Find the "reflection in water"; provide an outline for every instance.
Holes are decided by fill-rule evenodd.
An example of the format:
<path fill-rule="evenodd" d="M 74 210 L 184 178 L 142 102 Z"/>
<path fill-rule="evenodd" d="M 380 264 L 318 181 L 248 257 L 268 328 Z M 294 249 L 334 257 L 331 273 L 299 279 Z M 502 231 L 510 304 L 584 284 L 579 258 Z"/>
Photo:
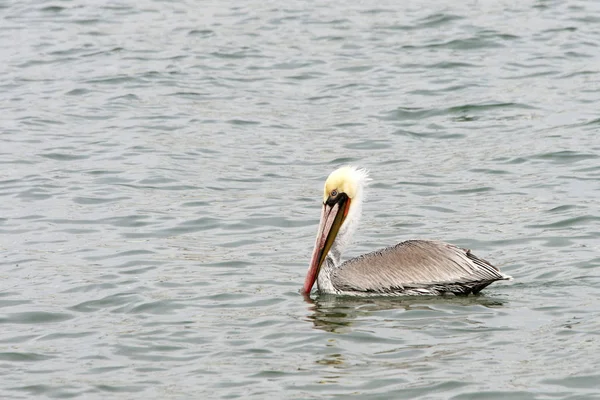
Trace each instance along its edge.
<path fill-rule="evenodd" d="M 401 310 L 408 311 L 413 310 L 434 311 L 435 306 L 470 306 L 477 305 L 492 308 L 504 306 L 505 301 L 483 295 L 473 296 L 461 296 L 451 297 L 447 296 L 395 297 L 377 297 L 367 298 L 327 295 L 318 295 L 314 300 L 305 295 L 305 301 L 311 304 L 310 310 L 314 313 L 307 318 L 312 321 L 315 328 L 334 333 L 348 333 L 352 331 L 351 327 L 355 320 L 361 317 L 366 317 L 377 311 L 394 310 Z"/>

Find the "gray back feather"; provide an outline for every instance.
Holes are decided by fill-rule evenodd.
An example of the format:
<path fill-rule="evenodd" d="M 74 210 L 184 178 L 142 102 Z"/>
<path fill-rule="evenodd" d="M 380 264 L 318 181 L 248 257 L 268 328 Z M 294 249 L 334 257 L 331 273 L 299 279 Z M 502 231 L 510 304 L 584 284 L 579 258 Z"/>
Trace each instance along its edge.
<path fill-rule="evenodd" d="M 414 288 L 423 288 L 441 285 L 465 285 L 480 289 L 497 280 L 510 279 L 510 277 L 503 274 L 495 267 L 486 261 L 475 256 L 469 251 L 444 242 L 424 240 L 409 240 L 388 248 L 363 255 L 345 262 L 332 273 L 332 283 L 338 289 L 363 292 L 394 292 Z"/>

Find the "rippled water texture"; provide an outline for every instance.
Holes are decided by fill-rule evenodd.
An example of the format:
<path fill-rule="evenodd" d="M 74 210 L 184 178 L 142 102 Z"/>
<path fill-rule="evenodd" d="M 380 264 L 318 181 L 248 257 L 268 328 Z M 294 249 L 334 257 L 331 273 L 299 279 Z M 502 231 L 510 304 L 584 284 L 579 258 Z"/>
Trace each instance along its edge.
<path fill-rule="evenodd" d="M 6 0 L 0 4 L 0 398 L 253 399 L 600 399 L 600 1 L 537 1 L 257 2 L 130 1 L 118 2 Z M 300 293 L 316 231 L 323 180 L 332 169 L 349 163 L 369 168 L 373 179 L 356 241 L 345 256 L 353 256 L 411 238 L 440 239 L 469 248 L 515 277 L 515 281 L 496 283 L 476 297 L 359 300 L 318 296 L 306 303 Z"/>

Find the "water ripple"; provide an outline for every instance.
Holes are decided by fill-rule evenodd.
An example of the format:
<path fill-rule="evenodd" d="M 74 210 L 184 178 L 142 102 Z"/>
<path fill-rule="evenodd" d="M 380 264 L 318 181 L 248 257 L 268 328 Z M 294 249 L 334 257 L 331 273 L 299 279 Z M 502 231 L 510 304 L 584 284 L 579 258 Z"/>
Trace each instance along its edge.
<path fill-rule="evenodd" d="M 599 270 L 598 157 L 598 53 L 600 8 L 595 2 L 475 3 L 402 2 L 374 4 L 351 1 L 342 6 L 334 2 L 269 4 L 252 1 L 204 4 L 202 9 L 182 1 L 95 5 L 91 2 L 3 2 L 0 29 L 2 123 L 0 158 L 0 344 L 0 397 L 4 399 L 51 398 L 293 398 L 596 399 L 598 394 Z M 464 298 L 356 299 L 316 296 L 309 302 L 299 295 L 318 222 L 323 181 L 332 168 L 349 163 L 367 167 L 372 177 L 355 242 L 346 250 L 349 257 L 411 238 L 442 239 L 471 249 L 516 279 L 492 285 L 481 295 Z"/>

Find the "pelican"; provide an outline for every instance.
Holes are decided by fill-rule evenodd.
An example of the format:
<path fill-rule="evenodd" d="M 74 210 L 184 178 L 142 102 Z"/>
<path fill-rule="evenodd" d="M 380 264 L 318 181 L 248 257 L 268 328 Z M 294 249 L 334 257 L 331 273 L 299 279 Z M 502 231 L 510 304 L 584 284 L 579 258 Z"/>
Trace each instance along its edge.
<path fill-rule="evenodd" d="M 341 254 L 354 232 L 361 213 L 364 188 L 370 179 L 366 170 L 350 166 L 346 166 L 333 171 L 324 184 L 323 205 L 316 240 L 309 267 L 302 291 L 308 296 L 316 280 L 319 293 L 359 296 L 424 295 L 444 295 L 449 294 L 462 295 L 475 294 L 495 281 L 513 279 L 488 262 L 476 256 L 471 251 L 441 241 L 421 240 L 411 240 L 357 257 L 341 263 Z"/>

